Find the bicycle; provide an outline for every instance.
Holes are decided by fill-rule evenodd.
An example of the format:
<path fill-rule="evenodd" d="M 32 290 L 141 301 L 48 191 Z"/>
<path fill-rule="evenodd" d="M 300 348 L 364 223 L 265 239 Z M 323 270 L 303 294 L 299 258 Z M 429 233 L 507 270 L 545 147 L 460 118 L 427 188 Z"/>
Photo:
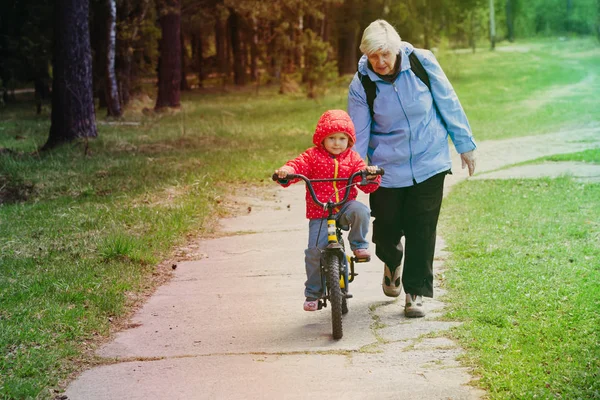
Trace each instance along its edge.
<path fill-rule="evenodd" d="M 300 179 L 304 181 L 314 202 L 328 211 L 327 226 L 328 245 L 322 252 L 320 265 L 321 277 L 321 288 L 325 288 L 319 302 L 319 310 L 327 306 L 327 302 L 331 303 L 332 319 L 332 333 L 334 339 L 340 339 L 343 335 L 342 315 L 349 313 L 347 299 L 354 297 L 347 291 L 350 284 L 358 274 L 354 269 L 354 263 L 370 262 L 370 257 L 366 258 L 352 257 L 346 254 L 342 233 L 343 227 L 339 226 L 334 216 L 333 211 L 336 207 L 340 207 L 347 202 L 350 192 L 349 188 L 355 185 L 363 185 L 374 183 L 366 178 L 371 174 L 364 170 L 353 173 L 349 178 L 310 179 L 300 174 L 289 174 L 283 179 L 279 179 L 277 175 L 273 173 L 272 180 L 284 182 L 295 179 Z M 336 182 L 339 181 L 346 182 L 346 186 L 339 189 L 325 203 L 318 200 L 312 185 L 313 182 Z M 336 193 L 343 189 L 347 189 L 342 200 L 335 202 L 330 200 Z M 362 176 L 360 182 L 352 183 L 358 175 Z M 384 170 L 379 168 L 375 174 L 384 175 Z"/>

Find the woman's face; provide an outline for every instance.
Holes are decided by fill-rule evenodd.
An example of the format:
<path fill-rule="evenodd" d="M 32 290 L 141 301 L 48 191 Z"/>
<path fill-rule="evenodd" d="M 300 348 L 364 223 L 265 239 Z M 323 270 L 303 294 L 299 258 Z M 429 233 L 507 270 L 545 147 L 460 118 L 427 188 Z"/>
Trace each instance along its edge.
<path fill-rule="evenodd" d="M 389 50 L 382 50 L 375 52 L 368 55 L 368 59 L 372 67 L 375 72 L 381 75 L 388 75 L 392 73 L 394 69 L 395 64 L 397 55 Z"/>

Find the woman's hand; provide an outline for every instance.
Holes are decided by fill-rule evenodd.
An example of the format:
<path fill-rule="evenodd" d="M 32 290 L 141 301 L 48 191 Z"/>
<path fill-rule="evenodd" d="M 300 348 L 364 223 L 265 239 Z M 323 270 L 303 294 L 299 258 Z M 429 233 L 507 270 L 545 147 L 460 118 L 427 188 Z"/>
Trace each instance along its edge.
<path fill-rule="evenodd" d="M 289 166 L 285 165 L 279 168 L 280 169 L 275 170 L 275 175 L 276 173 L 279 179 L 284 179 L 288 174 L 292 174 L 295 172 L 293 168 Z"/>
<path fill-rule="evenodd" d="M 367 179 L 371 180 L 376 179 L 377 175 L 375 175 L 378 169 L 378 167 L 373 165 L 370 165 L 365 168 L 365 169 L 369 174 L 373 174 L 371 175 L 367 175 Z"/>
<path fill-rule="evenodd" d="M 468 167 L 469 176 L 471 176 L 474 174 L 476 165 L 476 161 L 474 153 L 474 151 L 475 150 L 460 154 L 461 159 L 462 163 L 462 169 L 465 169 L 465 167 Z"/>

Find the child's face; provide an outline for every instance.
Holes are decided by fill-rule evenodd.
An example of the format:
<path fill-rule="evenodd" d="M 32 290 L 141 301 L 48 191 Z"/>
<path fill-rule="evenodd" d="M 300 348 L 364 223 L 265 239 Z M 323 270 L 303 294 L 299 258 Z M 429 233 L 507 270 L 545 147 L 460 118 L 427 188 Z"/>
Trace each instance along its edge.
<path fill-rule="evenodd" d="M 348 148 L 348 136 L 344 133 L 338 132 L 328 136 L 324 139 L 323 144 L 326 150 L 330 153 L 334 155 L 340 154 Z"/>

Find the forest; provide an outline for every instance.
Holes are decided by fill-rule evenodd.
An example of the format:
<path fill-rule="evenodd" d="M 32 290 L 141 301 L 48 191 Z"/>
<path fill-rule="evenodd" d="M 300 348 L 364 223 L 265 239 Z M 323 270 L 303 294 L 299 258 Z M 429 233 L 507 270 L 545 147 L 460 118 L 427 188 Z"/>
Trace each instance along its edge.
<path fill-rule="evenodd" d="M 218 224 L 228 216 L 256 216 L 262 210 L 305 213 L 271 195 L 277 187 L 270 179 L 273 170 L 311 145 L 316 122 L 325 109 L 344 109 L 347 105 L 348 85 L 357 67 L 362 31 L 378 17 L 393 23 L 404 40 L 433 51 L 460 98 L 478 145 L 478 174 L 513 165 L 547 168 L 549 162 L 600 164 L 600 120 L 598 111 L 600 82 L 600 0 L 264 0 L 3 0 L 0 4 L 0 399 L 66 399 L 64 392 L 76 376 L 92 368 L 116 368 L 127 363 L 97 355 L 97 351 L 114 333 L 138 327 L 132 315 L 155 290 L 186 269 L 184 262 L 210 259 L 199 243 L 209 240 L 228 240 Z M 600 184 L 564 176 L 557 179 L 470 179 L 456 185 L 444 202 L 440 232 L 452 257 L 447 272 L 435 276 L 448 294 L 448 313 L 435 321 L 461 325 L 438 336 L 458 341 L 466 352 L 459 367 L 473 368 L 473 386 L 484 388 L 492 399 L 599 399 L 600 387 L 600 313 Z M 265 324 L 247 332 L 261 343 L 273 342 L 273 354 L 282 359 L 280 333 L 288 318 L 271 324 L 274 308 L 287 313 L 288 307 L 273 301 L 288 298 L 287 286 L 272 285 L 272 277 L 303 285 L 303 253 L 291 254 L 281 265 L 267 256 L 262 242 L 246 258 L 259 257 L 256 277 L 244 263 L 244 274 L 231 271 L 215 288 L 227 287 L 232 314 L 203 308 L 191 319 L 177 307 L 173 311 L 197 326 L 209 326 L 210 316 L 237 323 L 247 317 Z M 384 336 L 395 326 L 405 332 L 405 322 L 376 299 L 351 323 L 373 336 L 374 344 L 335 357 L 377 357 L 388 343 Z M 248 288 L 237 277 L 260 280 L 268 267 L 278 272 L 263 279 L 280 291 L 267 297 L 269 312 L 247 311 Z M 186 334 L 186 340 L 208 355 L 206 339 Z M 372 277 L 378 294 L 382 275 L 361 272 L 359 284 Z M 297 243 L 277 224 L 280 246 Z M 250 225 L 231 240 L 250 237 L 258 227 Z M 419 335 L 413 347 L 418 350 L 432 335 Z M 167 360 L 150 357 L 134 361 L 157 365 Z M 308 323 L 301 319 L 290 328 L 304 333 Z M 184 364 L 194 358 L 187 353 L 171 359 Z M 184 341 L 158 340 L 161 349 Z M 231 332 L 225 329 L 209 337 L 228 338 Z M 437 361 L 417 364 L 445 370 Z M 197 290 L 208 299 L 222 296 Z M 419 367 L 412 376 L 425 380 Z M 173 375 L 186 379 L 189 375 L 173 370 Z M 184 331 L 165 327 L 166 334 Z M 546 146 L 559 153 L 541 153 Z M 260 207 L 243 199 L 260 200 Z M 198 381 L 207 378 L 192 370 Z M 357 299 L 367 297 L 357 289 Z"/>
<path fill-rule="evenodd" d="M 235 0 L 5 0 L 0 9 L 0 90 L 3 104 L 16 100 L 15 91 L 21 88 L 34 88 L 38 114 L 42 104 L 52 94 L 52 125 L 45 149 L 76 138 L 96 136 L 95 118 L 96 106 L 109 116 L 118 117 L 146 82 L 156 82 L 156 108 L 179 107 L 181 91 L 210 86 L 279 84 L 282 89 L 302 87 L 310 98 L 318 96 L 321 88 L 341 75 L 354 73 L 359 55 L 358 49 L 363 29 L 376 18 L 384 18 L 395 26 L 403 39 L 423 48 L 493 50 L 497 42 L 540 36 L 570 37 L 576 35 L 594 35 L 600 38 L 600 0 L 376 0 L 372 1 L 348 0 Z"/>

